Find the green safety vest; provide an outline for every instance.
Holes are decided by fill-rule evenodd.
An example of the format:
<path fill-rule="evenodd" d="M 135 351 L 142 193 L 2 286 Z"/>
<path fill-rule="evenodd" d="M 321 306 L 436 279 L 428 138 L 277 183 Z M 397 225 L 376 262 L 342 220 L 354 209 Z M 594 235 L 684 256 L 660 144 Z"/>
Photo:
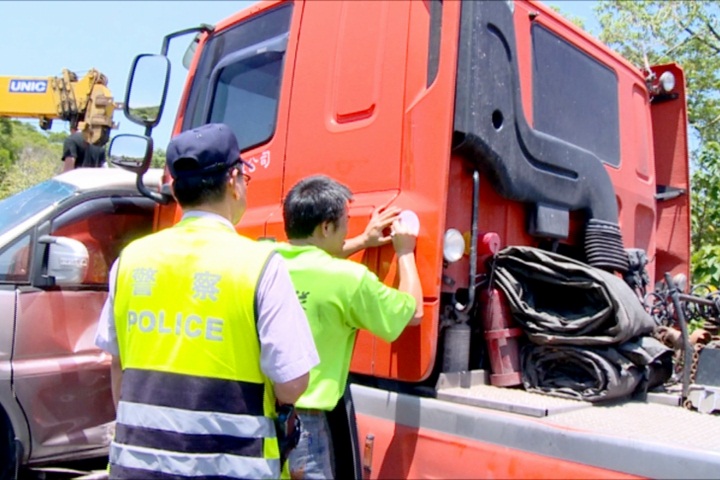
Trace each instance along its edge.
<path fill-rule="evenodd" d="M 178 476 L 207 476 L 233 478 L 279 478 L 281 465 L 274 423 L 275 401 L 272 386 L 260 369 L 260 347 L 256 325 L 255 298 L 260 276 L 271 254 L 271 246 L 249 240 L 216 220 L 190 217 L 175 226 L 133 242 L 120 255 L 114 304 L 114 315 L 123 374 L 115 437 L 110 450 L 111 478 L 170 478 Z"/>

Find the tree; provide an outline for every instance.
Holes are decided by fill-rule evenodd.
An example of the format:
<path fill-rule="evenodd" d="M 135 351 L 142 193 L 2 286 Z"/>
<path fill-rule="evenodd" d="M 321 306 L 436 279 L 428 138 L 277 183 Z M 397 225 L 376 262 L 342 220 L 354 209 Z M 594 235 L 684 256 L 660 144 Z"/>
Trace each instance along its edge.
<path fill-rule="evenodd" d="M 673 62 L 680 64 L 685 73 L 688 104 L 688 119 L 694 146 L 691 153 L 692 169 L 691 183 L 692 187 L 691 202 L 693 281 L 720 284 L 720 188 L 720 72 L 720 3 L 711 1 L 636 1 L 602 0 L 595 8 L 602 30 L 599 39 L 643 70 L 649 65 Z"/>
<path fill-rule="evenodd" d="M 605 0 L 599 2 L 595 9 L 602 29 L 601 40 L 640 68 L 645 66 L 645 55 L 649 65 L 673 62 L 679 63 L 684 70 L 687 82 L 689 123 L 702 143 L 706 141 L 720 141 L 720 32 L 720 4 L 714 1 L 633 1 Z"/>
<path fill-rule="evenodd" d="M 61 151 L 56 149 L 29 146 L 21 150 L 18 160 L 9 168 L 5 177 L 0 184 L 0 198 L 4 198 L 12 195 L 59 174 L 62 169 L 62 162 L 60 161 Z"/>
<path fill-rule="evenodd" d="M 692 249 L 693 279 L 695 283 L 701 283 L 713 285 L 720 285 L 720 210 L 717 205 L 717 200 L 720 196 L 720 144 L 713 141 L 704 143 L 697 156 L 698 168 L 694 171 L 691 195 L 691 203 L 693 207 L 693 213 L 691 217 L 692 227 L 692 233 L 691 237 Z"/>
<path fill-rule="evenodd" d="M 151 121 L 157 119 L 159 112 L 159 106 L 154 106 L 152 107 L 128 108 L 131 114 L 144 120 L 149 120 Z"/>
<path fill-rule="evenodd" d="M 561 7 L 554 5 L 549 5 L 550 8 L 561 15 L 567 20 L 574 24 L 578 27 L 584 30 L 587 30 L 583 19 L 577 16 L 563 11 Z"/>
<path fill-rule="evenodd" d="M 154 149 L 151 167 L 158 168 L 164 168 L 166 161 L 166 152 L 160 148 Z"/>
<path fill-rule="evenodd" d="M 17 156 L 14 145 L 12 141 L 12 124 L 10 120 L 4 118 L 0 118 L 0 182 L 2 181 L 7 171 L 14 162 Z"/>
<path fill-rule="evenodd" d="M 61 163 L 62 143 L 68 134 L 60 133 L 45 134 L 30 124 L 16 120 L 0 119 L 0 198 L 4 198 L 50 178 L 61 171 Z"/>

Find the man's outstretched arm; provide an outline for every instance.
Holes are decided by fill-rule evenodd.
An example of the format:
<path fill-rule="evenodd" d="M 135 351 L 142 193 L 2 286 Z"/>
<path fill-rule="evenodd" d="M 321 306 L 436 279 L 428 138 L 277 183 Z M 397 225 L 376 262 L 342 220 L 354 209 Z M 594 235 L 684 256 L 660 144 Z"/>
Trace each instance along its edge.
<path fill-rule="evenodd" d="M 397 219 L 392 225 L 392 240 L 398 259 L 398 269 L 399 281 L 398 290 L 411 294 L 414 298 L 416 302 L 416 307 L 415 314 L 407 325 L 415 326 L 420 324 L 423 316 L 423 297 L 421 284 L 415 258 L 416 235 L 409 230 L 408 226 L 404 225 Z"/>
<path fill-rule="evenodd" d="M 370 220 L 363 233 L 355 237 L 346 240 L 343 246 L 343 252 L 342 257 L 346 258 L 363 249 L 372 247 L 381 246 L 391 242 L 391 235 L 384 235 L 383 231 L 389 228 L 398 217 L 401 209 L 396 207 L 381 208 L 374 211 Z"/>

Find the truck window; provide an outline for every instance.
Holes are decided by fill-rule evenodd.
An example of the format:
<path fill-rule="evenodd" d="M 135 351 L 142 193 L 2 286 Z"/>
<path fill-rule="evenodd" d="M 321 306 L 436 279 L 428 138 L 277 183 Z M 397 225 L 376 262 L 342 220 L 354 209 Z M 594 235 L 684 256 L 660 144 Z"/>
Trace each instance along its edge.
<path fill-rule="evenodd" d="M 241 151 L 271 139 L 274 132 L 285 53 L 282 40 L 288 33 L 292 12 L 292 4 L 288 2 L 216 35 L 207 42 L 203 50 L 188 98 L 187 114 L 184 119 L 183 130 L 187 130 L 211 121 L 226 123 L 236 133 Z M 208 87 L 215 90 L 212 98 L 208 99 Z M 240 52 L 244 53 L 235 59 L 233 59 Z"/>
<path fill-rule="evenodd" d="M 620 165 L 620 145 L 618 91 L 618 80 L 614 70 L 577 48 L 539 24 L 534 24 L 532 28 L 533 81 L 533 112 L 534 128 L 583 148 L 592 152 L 605 163 L 615 166 Z"/>
<path fill-rule="evenodd" d="M 106 285 L 110 268 L 124 246 L 133 240 L 152 232 L 154 205 L 153 200 L 137 197 L 104 197 L 88 201 L 74 207 L 54 219 L 52 223 L 51 235 L 69 237 L 82 242 L 88 250 L 89 256 L 88 271 L 83 283 L 87 285 Z"/>
<path fill-rule="evenodd" d="M 224 123 L 230 126 L 236 134 L 242 149 L 263 143 L 272 137 L 275 127 L 286 37 L 277 37 L 274 43 L 282 45 L 282 52 L 263 52 L 251 51 L 250 56 L 242 55 L 236 61 L 231 54 L 228 64 L 220 63 L 216 73 L 212 75 L 217 79 L 212 82 L 215 86 L 210 102 L 209 117 L 211 122 Z"/>

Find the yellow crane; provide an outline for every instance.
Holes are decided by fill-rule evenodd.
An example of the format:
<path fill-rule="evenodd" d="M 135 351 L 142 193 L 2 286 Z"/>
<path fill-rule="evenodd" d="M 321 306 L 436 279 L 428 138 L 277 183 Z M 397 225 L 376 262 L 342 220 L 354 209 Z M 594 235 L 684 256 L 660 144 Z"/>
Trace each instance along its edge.
<path fill-rule="evenodd" d="M 95 69 L 90 70 L 82 77 L 64 68 L 60 77 L 0 76 L 0 117 L 17 118 L 35 118 L 39 120 L 40 127 L 45 130 L 50 129 L 54 118 L 70 122 L 71 130 L 89 131 L 90 143 L 104 145 L 109 138 L 110 130 L 118 127 L 113 121 L 113 114 L 116 109 L 121 108 L 121 104 L 114 102 L 112 95 L 107 86 L 108 80 L 106 76 Z"/>

